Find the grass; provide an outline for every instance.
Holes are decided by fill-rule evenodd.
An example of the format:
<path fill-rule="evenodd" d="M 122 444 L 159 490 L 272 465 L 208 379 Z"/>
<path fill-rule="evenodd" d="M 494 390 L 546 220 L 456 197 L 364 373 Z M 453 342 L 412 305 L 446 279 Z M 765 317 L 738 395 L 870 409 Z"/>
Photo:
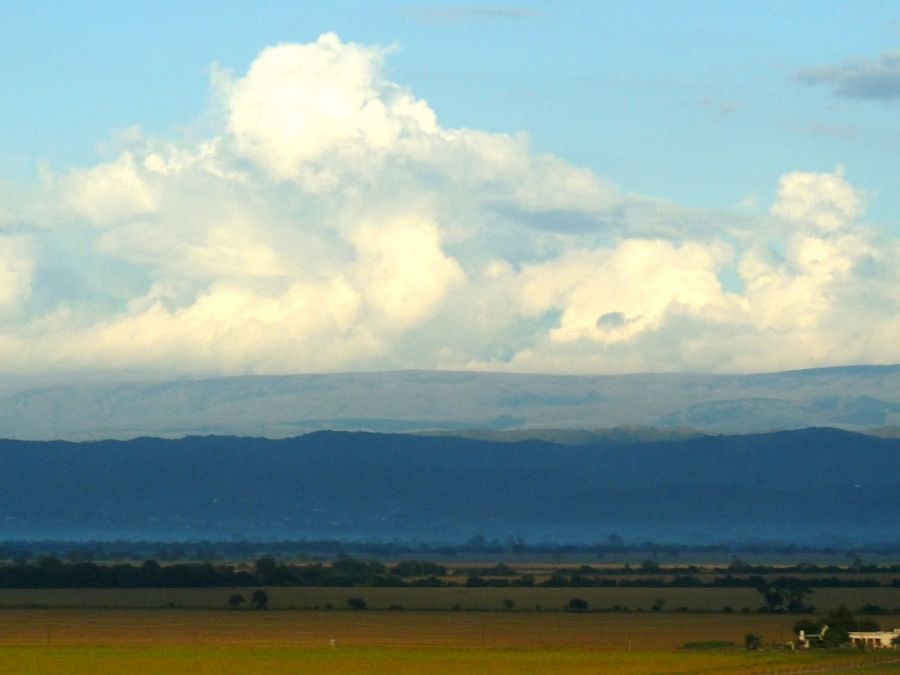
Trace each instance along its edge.
<path fill-rule="evenodd" d="M 816 654 L 793 654 L 782 652 L 695 652 L 691 653 L 594 651 L 584 650 L 516 650 L 425 648 L 387 648 L 365 647 L 307 649 L 287 647 L 252 649 L 236 647 L 181 647 L 161 649 L 151 647 L 71 646 L 4 649 L 0 654 L 0 667 L 8 674 L 66 673 L 74 675 L 138 672 L 150 675 L 188 672 L 218 674 L 265 672 L 274 675 L 300 672 L 311 675 L 340 673 L 417 675 L 424 672 L 434 675 L 473 673 L 488 675 L 535 674 L 584 675 L 598 673 L 628 673 L 636 675 L 656 673 L 728 673 L 805 671 L 860 665 L 866 662 L 864 656 L 852 655 L 835 658 Z M 891 666 L 882 666 L 865 672 L 887 672 Z"/>
<path fill-rule="evenodd" d="M 739 648 L 679 650 L 679 646 L 692 641 L 741 643 L 746 632 L 759 634 L 767 645 L 789 639 L 792 617 L 761 615 L 564 613 L 560 612 L 334 612 L 294 611 L 244 612 L 193 610 L 21 610 L 0 611 L 0 673 L 69 673 L 73 675 L 133 672 L 149 673 L 381 673 L 483 673 L 488 675 L 519 673 L 679 673 L 784 672 L 869 664 L 900 654 L 872 654 L 849 650 L 799 653 L 773 648 L 752 652 Z M 884 665 L 866 672 L 900 672 L 896 665 Z"/>
<path fill-rule="evenodd" d="M 732 649 L 737 646 L 735 642 L 728 640 L 705 640 L 701 641 L 691 641 L 684 644 L 681 648 L 684 649 L 702 649 L 706 650 L 711 649 Z"/>
<path fill-rule="evenodd" d="M 765 644 L 780 644 L 790 638 L 794 617 L 779 615 L 644 613 L 482 612 L 298 611 L 237 612 L 224 610 L 20 610 L 0 611 L 0 646 L 24 645 L 79 645 L 86 644 L 142 646 L 148 644 L 193 645 L 288 645 L 309 648 L 326 647 L 334 638 L 339 646 L 372 647 L 430 647 L 524 649 L 529 648 L 626 650 L 631 648 L 673 650 L 691 640 L 729 640 L 741 643 L 749 631 L 761 636 Z"/>
<path fill-rule="evenodd" d="M 721 611 L 726 606 L 738 613 L 745 609 L 754 610 L 764 604 L 761 595 L 753 589 L 737 588 L 386 588 L 271 587 L 267 589 L 272 609 L 345 608 L 349 597 L 362 597 L 370 609 L 387 609 L 394 605 L 407 609 L 452 609 L 458 605 L 460 609 L 501 610 L 506 599 L 512 600 L 516 610 L 560 610 L 574 597 L 584 598 L 593 610 L 610 610 L 616 607 L 649 612 L 658 598 L 665 601 L 663 609 L 667 612 L 685 607 L 692 611 Z M 249 599 L 254 588 L 205 588 L 161 589 L 145 588 L 141 589 L 0 589 L 0 607 L 118 607 L 149 608 L 153 607 L 224 608 L 230 595 L 240 593 Z M 870 604 L 890 608 L 900 607 L 900 588 L 877 587 L 873 588 L 820 588 L 808 599 L 820 612 L 825 612 L 842 604 L 854 609 Z"/>

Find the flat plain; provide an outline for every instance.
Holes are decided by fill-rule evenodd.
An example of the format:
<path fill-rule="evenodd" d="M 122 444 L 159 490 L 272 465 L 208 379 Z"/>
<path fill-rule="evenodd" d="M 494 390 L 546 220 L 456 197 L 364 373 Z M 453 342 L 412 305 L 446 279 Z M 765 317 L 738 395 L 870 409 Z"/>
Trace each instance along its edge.
<path fill-rule="evenodd" d="M 897 651 L 878 654 L 848 650 L 802 653 L 788 651 L 778 646 L 790 637 L 794 616 L 749 614 L 619 613 L 399 611 L 276 611 L 64 609 L 0 610 L 0 671 L 7 673 L 250 673 L 554 673 L 649 673 L 828 672 L 840 668 L 866 668 L 865 672 L 900 672 Z M 751 653 L 738 646 L 731 649 L 680 649 L 686 642 L 723 640 L 741 645 L 748 631 L 762 636 L 765 648 Z"/>
<path fill-rule="evenodd" d="M 661 599 L 666 612 L 686 608 L 691 611 L 720 612 L 727 606 L 737 613 L 756 610 L 764 603 L 760 593 L 751 588 L 515 588 L 489 588 L 287 587 L 265 587 L 272 609 L 325 609 L 329 606 L 344 610 L 350 597 L 361 597 L 371 609 L 389 609 L 393 606 L 414 610 L 501 610 L 505 600 L 512 600 L 515 610 L 561 610 L 574 597 L 585 599 L 592 610 L 626 609 L 647 612 Z M 21 607 L 71 607 L 225 609 L 230 595 L 240 594 L 249 600 L 254 587 L 216 588 L 16 589 L 0 589 L 0 608 Z M 875 605 L 891 610 L 900 607 L 900 587 L 819 588 L 807 599 L 821 614 L 843 604 L 854 610 L 867 605 Z"/>

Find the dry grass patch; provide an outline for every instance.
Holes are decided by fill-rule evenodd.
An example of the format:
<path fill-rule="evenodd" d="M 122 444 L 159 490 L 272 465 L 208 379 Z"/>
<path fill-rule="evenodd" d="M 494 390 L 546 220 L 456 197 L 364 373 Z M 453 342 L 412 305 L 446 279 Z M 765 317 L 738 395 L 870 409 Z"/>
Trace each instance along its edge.
<path fill-rule="evenodd" d="M 792 617 L 755 615 L 549 613 L 545 612 L 334 612 L 288 611 L 248 612 L 186 610 L 14 610 L 0 611 L 0 672 L 7 674 L 65 673 L 75 675 L 139 672 L 143 674 L 196 673 L 302 673 L 418 674 L 481 673 L 488 675 L 555 673 L 577 675 L 592 673 L 676 673 L 785 672 L 862 664 L 885 656 L 846 651 L 831 653 L 793 653 L 783 650 L 681 650 L 677 647 L 693 640 L 729 640 L 740 644 L 748 631 L 761 635 L 766 643 L 783 641 L 790 636 Z M 866 672 L 884 672 L 896 666 L 884 665 Z"/>
<path fill-rule="evenodd" d="M 649 614 L 530 612 L 335 612 L 284 611 L 122 610 L 10 610 L 0 612 L 0 645 L 267 645 L 311 648 L 327 646 L 333 638 L 339 646 L 428 647 L 528 649 L 578 649 L 635 650 L 676 649 L 687 642 L 702 640 L 730 640 L 742 645 L 745 633 L 752 632 L 762 636 L 764 643 L 781 643 L 790 638 L 794 617 L 773 615 Z"/>

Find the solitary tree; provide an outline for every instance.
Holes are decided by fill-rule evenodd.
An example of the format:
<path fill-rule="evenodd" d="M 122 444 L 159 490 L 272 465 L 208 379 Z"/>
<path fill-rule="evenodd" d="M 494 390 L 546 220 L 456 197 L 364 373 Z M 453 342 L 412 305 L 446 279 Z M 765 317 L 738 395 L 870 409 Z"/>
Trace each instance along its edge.
<path fill-rule="evenodd" d="M 761 586 L 757 589 L 763 596 L 766 604 L 769 611 L 775 611 L 784 604 L 785 599 L 783 589 L 773 586 L 767 585 L 765 586 Z"/>
<path fill-rule="evenodd" d="M 245 597 L 241 594 L 234 594 L 229 597 L 228 603 L 231 608 L 235 609 L 239 609 L 246 601 Z"/>
<path fill-rule="evenodd" d="M 813 611 L 813 607 L 806 605 L 805 602 L 806 596 L 810 595 L 815 592 L 803 583 L 798 581 L 793 581 L 790 583 L 784 584 L 783 589 L 784 598 L 789 612 L 796 613 L 810 612 Z"/>
<path fill-rule="evenodd" d="M 585 600 L 581 598 L 571 598 L 566 607 L 567 611 L 574 611 L 578 612 L 587 611 L 589 608 L 589 603 Z"/>
<path fill-rule="evenodd" d="M 365 600 L 361 598 L 356 597 L 352 597 L 348 599 L 347 603 L 350 609 L 358 611 L 367 609 L 367 604 Z"/>
<path fill-rule="evenodd" d="M 260 610 L 266 610 L 268 605 L 269 599 L 268 594 L 264 590 L 258 589 L 252 593 L 251 601 L 255 609 Z"/>
<path fill-rule="evenodd" d="M 647 559 L 641 562 L 641 570 L 644 572 L 655 573 L 659 573 L 661 569 L 659 563 L 651 559 Z"/>
<path fill-rule="evenodd" d="M 762 638 L 757 635 L 752 633 L 748 633 L 745 637 L 745 645 L 748 650 L 756 650 L 760 648 L 762 644 Z"/>

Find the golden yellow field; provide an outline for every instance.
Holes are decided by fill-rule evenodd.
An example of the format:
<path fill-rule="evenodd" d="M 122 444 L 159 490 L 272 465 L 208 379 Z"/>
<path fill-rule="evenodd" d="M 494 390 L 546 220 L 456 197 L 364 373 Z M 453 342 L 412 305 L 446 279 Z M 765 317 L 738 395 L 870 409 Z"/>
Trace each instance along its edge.
<path fill-rule="evenodd" d="M 867 654 L 852 650 L 823 653 L 796 653 L 772 647 L 752 653 L 740 648 L 725 650 L 680 650 L 682 643 L 697 640 L 730 640 L 741 645 L 747 631 L 761 635 L 767 644 L 790 638 L 792 617 L 768 615 L 638 614 L 536 612 L 244 611 L 171 610 L 0 610 L 0 672 L 5 673 L 378 673 L 497 673 L 665 673 L 824 672 L 840 667 L 868 665 L 866 672 L 900 672 L 898 664 L 884 663 L 898 653 Z"/>

